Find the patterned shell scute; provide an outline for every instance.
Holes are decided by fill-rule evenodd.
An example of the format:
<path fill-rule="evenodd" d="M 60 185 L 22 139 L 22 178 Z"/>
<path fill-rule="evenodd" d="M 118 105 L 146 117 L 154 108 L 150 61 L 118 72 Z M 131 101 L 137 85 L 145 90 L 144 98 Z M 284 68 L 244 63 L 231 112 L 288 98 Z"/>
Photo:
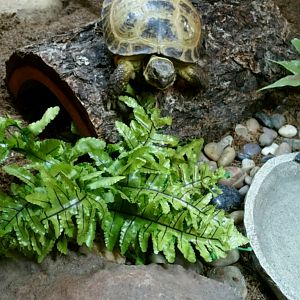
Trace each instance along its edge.
<path fill-rule="evenodd" d="M 199 52 L 201 41 L 201 22 L 199 14 L 189 0 L 104 0 L 102 10 L 102 23 L 105 40 L 110 51 L 115 54 L 126 56 L 155 53 L 186 62 L 196 62 L 199 58 Z"/>

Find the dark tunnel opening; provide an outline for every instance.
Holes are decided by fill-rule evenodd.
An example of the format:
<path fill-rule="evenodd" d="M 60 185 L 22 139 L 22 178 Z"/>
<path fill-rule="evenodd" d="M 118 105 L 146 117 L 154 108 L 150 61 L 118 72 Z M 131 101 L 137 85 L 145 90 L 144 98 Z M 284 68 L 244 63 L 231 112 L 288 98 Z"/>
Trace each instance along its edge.
<path fill-rule="evenodd" d="M 37 81 L 33 80 L 26 82 L 19 92 L 17 98 L 16 102 L 16 106 L 18 110 L 23 117 L 27 122 L 34 122 L 40 119 L 49 107 L 58 106 L 60 107 L 60 111 L 57 117 L 53 120 L 51 122 L 40 136 L 44 138 L 58 138 L 70 141 L 74 139 L 74 136 L 71 132 L 71 125 L 72 119 L 68 113 L 61 104 L 55 95 L 50 91 L 48 87 Z"/>

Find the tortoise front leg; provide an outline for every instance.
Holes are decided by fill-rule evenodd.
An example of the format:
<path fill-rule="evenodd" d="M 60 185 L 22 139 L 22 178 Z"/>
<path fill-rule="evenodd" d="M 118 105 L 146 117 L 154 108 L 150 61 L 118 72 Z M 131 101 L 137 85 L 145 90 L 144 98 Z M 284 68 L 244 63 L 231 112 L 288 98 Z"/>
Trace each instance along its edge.
<path fill-rule="evenodd" d="M 188 64 L 180 66 L 176 66 L 177 72 L 178 75 L 184 79 L 191 85 L 195 87 L 202 88 L 207 88 L 208 84 L 208 80 L 207 73 L 199 66 L 195 64 Z"/>
<path fill-rule="evenodd" d="M 135 64 L 131 61 L 125 58 L 121 59 L 118 59 L 117 66 L 113 73 L 110 77 L 108 85 L 108 89 L 109 99 L 107 104 L 107 108 L 110 110 L 111 106 L 115 107 L 115 103 L 118 98 L 118 97 L 125 89 L 130 79 L 134 79 L 136 70 L 136 68 Z"/>

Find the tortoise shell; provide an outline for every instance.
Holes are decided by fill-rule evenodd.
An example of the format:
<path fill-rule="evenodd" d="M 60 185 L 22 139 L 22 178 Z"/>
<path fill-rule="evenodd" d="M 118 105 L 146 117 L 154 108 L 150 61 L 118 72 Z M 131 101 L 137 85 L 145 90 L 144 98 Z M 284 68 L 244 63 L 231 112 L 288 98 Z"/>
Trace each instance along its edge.
<path fill-rule="evenodd" d="M 101 15 L 104 38 L 109 49 L 112 53 L 125 56 L 156 53 L 168 57 L 176 59 L 180 61 L 192 63 L 199 60 L 201 39 L 201 22 L 199 14 L 195 8 L 189 0 L 104 0 Z"/>

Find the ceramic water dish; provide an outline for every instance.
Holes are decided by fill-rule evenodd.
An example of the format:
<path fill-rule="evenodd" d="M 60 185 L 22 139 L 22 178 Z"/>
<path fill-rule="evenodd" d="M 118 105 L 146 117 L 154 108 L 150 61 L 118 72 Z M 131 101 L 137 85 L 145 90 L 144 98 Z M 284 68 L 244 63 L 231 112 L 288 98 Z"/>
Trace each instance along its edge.
<path fill-rule="evenodd" d="M 300 158 L 300 153 L 293 153 L 276 157 L 266 162 L 256 175 L 247 194 L 245 206 L 245 218 L 244 220 L 248 238 L 261 266 L 274 282 L 281 293 L 286 297 L 293 300 L 300 299 Z"/>

